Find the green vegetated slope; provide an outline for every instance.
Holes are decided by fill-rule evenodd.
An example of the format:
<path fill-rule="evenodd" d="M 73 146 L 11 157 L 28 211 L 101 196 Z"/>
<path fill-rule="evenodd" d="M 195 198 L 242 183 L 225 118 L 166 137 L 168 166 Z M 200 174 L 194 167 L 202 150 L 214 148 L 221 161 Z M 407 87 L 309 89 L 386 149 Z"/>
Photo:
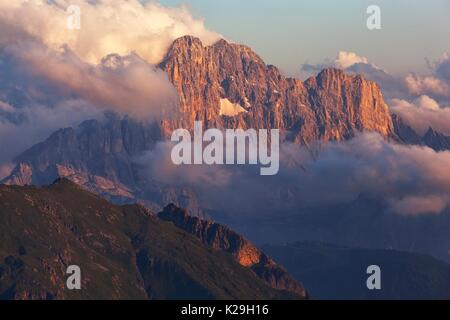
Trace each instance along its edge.
<path fill-rule="evenodd" d="M 141 206 L 116 206 L 97 196 L 85 191 L 73 183 L 63 179 L 48 187 L 39 188 L 35 187 L 0 186 L 0 299 L 283 299 L 299 298 L 294 294 L 272 289 L 248 269 L 238 264 L 228 253 L 209 247 L 192 235 L 176 227 L 172 223 L 163 221 Z M 68 265 L 78 265 L 81 269 L 82 289 L 71 291 L 66 288 L 66 270 Z"/>

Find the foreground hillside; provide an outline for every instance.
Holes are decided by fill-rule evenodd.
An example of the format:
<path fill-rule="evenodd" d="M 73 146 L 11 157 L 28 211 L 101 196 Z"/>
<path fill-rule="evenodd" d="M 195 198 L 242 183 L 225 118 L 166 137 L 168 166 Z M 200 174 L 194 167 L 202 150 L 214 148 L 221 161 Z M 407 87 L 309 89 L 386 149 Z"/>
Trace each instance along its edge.
<path fill-rule="evenodd" d="M 298 293 L 275 289 L 252 270 L 240 264 L 231 254 L 203 243 L 196 237 L 175 226 L 172 222 L 164 221 L 141 206 L 116 206 L 66 180 L 59 180 L 50 186 L 41 188 L 34 187 L 0 186 L 0 299 L 288 299 L 305 298 Z M 66 270 L 69 265 L 77 265 L 81 268 L 82 289 L 73 291 L 66 289 Z"/>
<path fill-rule="evenodd" d="M 435 259 L 430 256 L 389 250 L 353 249 L 317 243 L 298 243 L 281 246 L 267 246 L 263 249 L 269 254 L 285 265 L 288 270 L 296 277 L 301 279 L 310 292 L 312 296 L 318 299 L 450 299 L 450 265 Z M 368 291 L 366 285 L 367 277 L 366 273 L 367 267 L 374 264 L 381 267 L 382 291 Z"/>

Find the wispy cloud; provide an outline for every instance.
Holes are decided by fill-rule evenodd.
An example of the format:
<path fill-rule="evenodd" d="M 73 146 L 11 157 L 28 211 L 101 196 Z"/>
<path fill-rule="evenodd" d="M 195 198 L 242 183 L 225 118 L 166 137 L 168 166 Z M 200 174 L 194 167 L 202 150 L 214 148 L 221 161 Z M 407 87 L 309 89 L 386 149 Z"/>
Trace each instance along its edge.
<path fill-rule="evenodd" d="M 0 1 L 0 126 L 2 153 L 0 157 L 0 163 L 7 163 L 15 155 L 60 127 L 76 125 L 83 120 L 101 116 L 102 111 L 112 111 L 144 121 L 166 119 L 178 115 L 178 97 L 165 72 L 154 65 L 162 59 L 173 40 L 187 34 L 200 37 L 207 44 L 217 40 L 219 35 L 205 27 L 202 19 L 194 18 L 186 6 L 168 8 L 153 1 L 145 3 L 137 0 L 124 1 L 106 0 L 91 1 L 87 0 L 60 0 L 52 1 L 30 0 Z M 73 13 L 66 10 L 71 6 L 78 6 L 80 10 L 80 29 L 70 29 L 67 25 L 68 19 Z"/>
<path fill-rule="evenodd" d="M 418 96 L 419 95 L 429 95 L 436 99 L 450 103 L 450 57 L 448 53 L 444 53 L 437 61 L 427 63 L 432 73 L 428 75 L 418 75 L 411 73 L 405 78 L 405 82 L 411 94 Z"/>
<path fill-rule="evenodd" d="M 391 110 L 395 113 L 401 116 L 402 119 L 419 133 L 423 135 L 430 127 L 444 134 L 450 135 L 450 107 L 441 107 L 437 101 L 425 95 L 423 95 L 411 102 L 403 99 L 393 99 L 391 102 Z"/>
<path fill-rule="evenodd" d="M 58 99 L 62 100 L 68 97 L 76 97 L 90 102 L 93 106 L 106 110 L 111 110 L 145 120 L 166 119 L 175 114 L 178 109 L 178 97 L 175 89 L 170 82 L 165 72 L 151 65 L 134 54 L 126 56 L 111 55 L 104 57 L 98 65 L 92 65 L 83 61 L 72 51 L 67 46 L 58 51 L 50 49 L 39 43 L 31 41 L 26 41 L 19 44 L 7 46 L 4 51 L 7 58 L 11 62 L 9 66 L 20 80 L 22 84 L 26 84 L 30 93 L 38 92 L 37 98 L 52 100 Z"/>

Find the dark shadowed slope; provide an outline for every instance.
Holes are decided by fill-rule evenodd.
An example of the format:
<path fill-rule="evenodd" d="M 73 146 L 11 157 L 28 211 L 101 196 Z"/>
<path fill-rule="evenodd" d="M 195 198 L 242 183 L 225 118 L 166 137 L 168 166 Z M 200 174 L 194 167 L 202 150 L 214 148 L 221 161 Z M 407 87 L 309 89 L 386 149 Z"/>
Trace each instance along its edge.
<path fill-rule="evenodd" d="M 269 254 L 285 265 L 288 270 L 297 278 L 302 280 L 307 287 L 312 297 L 316 299 L 450 299 L 450 265 L 429 256 L 390 250 L 353 249 L 317 243 L 298 243 L 278 246 L 263 246 L 264 250 Z M 367 276 L 366 271 L 369 265 L 378 265 L 381 269 L 381 291 L 368 291 L 366 284 Z"/>
<path fill-rule="evenodd" d="M 158 216 L 160 219 L 173 222 L 175 226 L 180 228 L 189 233 L 194 235 L 204 243 L 215 249 L 222 250 L 231 254 L 238 263 L 243 266 L 251 269 L 259 278 L 264 280 L 268 285 L 276 289 L 294 292 L 300 296 L 307 297 L 307 293 L 304 287 L 297 282 L 283 267 L 278 264 L 241 235 L 227 227 L 210 221 L 202 220 L 196 217 L 189 216 L 186 210 L 177 207 L 173 205 L 168 205 Z"/>
<path fill-rule="evenodd" d="M 194 236 L 159 218 L 141 206 L 114 206 L 101 198 L 82 189 L 68 180 L 60 180 L 50 186 L 42 188 L 32 187 L 0 186 L 0 298 L 5 299 L 214 299 L 262 299 L 301 298 L 298 294 L 272 289 L 251 271 L 237 263 L 230 254 L 205 245 Z M 68 265 L 79 265 L 82 271 L 82 291 L 70 291 L 65 288 L 66 277 L 65 273 Z"/>

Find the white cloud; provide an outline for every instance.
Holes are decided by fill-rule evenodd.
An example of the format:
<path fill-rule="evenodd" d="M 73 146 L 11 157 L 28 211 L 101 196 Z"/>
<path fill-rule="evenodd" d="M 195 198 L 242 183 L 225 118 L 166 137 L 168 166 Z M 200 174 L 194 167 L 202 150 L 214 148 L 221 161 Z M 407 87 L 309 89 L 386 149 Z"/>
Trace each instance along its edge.
<path fill-rule="evenodd" d="M 120 0 L 16 0 L 12 1 L 0 1 L 0 72 L 0 98 L 0 141 L 2 148 L 0 163 L 8 162 L 20 152 L 43 139 L 54 130 L 66 126 L 74 126 L 84 120 L 99 116 L 105 110 L 110 110 L 142 120 L 156 120 L 165 119 L 178 115 L 178 94 L 164 71 L 153 65 L 162 59 L 173 40 L 187 34 L 199 37 L 206 44 L 211 44 L 219 38 L 218 34 L 206 29 L 202 19 L 194 18 L 186 6 L 168 8 L 153 1 L 144 4 L 137 0 L 124 1 Z M 71 6 L 79 6 L 81 15 L 80 30 L 68 28 L 67 23 L 71 14 L 66 11 Z M 15 89 L 19 90 L 26 99 L 16 98 Z"/>
<path fill-rule="evenodd" d="M 345 69 L 355 64 L 361 63 L 365 64 L 369 64 L 368 59 L 365 57 L 359 56 L 355 53 L 352 52 L 340 51 L 335 61 L 334 62 L 335 66 L 339 68 Z"/>
<path fill-rule="evenodd" d="M 410 214 L 439 213 L 450 204 L 450 151 L 436 152 L 428 147 L 414 146 L 407 146 L 384 141 L 379 135 L 370 133 L 361 135 L 350 141 L 343 143 L 330 143 L 322 150 L 317 159 L 312 162 L 304 164 L 307 173 L 303 177 L 305 199 L 311 198 L 317 201 L 347 201 L 357 198 L 359 194 L 364 194 L 383 198 L 389 201 L 392 210 L 402 214 Z"/>
<path fill-rule="evenodd" d="M 164 71 L 149 64 L 136 55 L 132 54 L 124 57 L 112 54 L 106 57 L 97 65 L 92 65 L 84 62 L 67 47 L 57 51 L 49 49 L 31 40 L 15 45 L 8 46 L 5 50 L 8 57 L 12 57 L 15 62 L 13 69 L 19 76 L 22 83 L 27 83 L 30 91 L 39 92 L 39 96 L 45 94 L 50 98 L 57 98 L 64 99 L 75 96 L 90 102 L 99 109 L 108 109 L 143 120 L 156 120 L 167 119 L 176 114 L 178 110 L 178 96 L 176 90 L 170 82 Z"/>
<path fill-rule="evenodd" d="M 449 95 L 450 91 L 448 84 L 444 81 L 436 77 L 432 76 L 421 76 L 410 74 L 405 78 L 405 82 L 408 89 L 412 94 L 416 95 L 431 94 L 439 96 L 445 96 Z"/>
<path fill-rule="evenodd" d="M 411 102 L 403 99 L 394 99 L 391 101 L 390 108 L 393 112 L 397 114 L 408 124 L 420 134 L 424 134 L 430 127 L 444 134 L 450 135 L 450 108 L 440 106 L 437 101 L 425 95 L 423 95 Z"/>
<path fill-rule="evenodd" d="M 416 104 L 417 104 L 419 108 L 425 109 L 436 110 L 440 110 L 440 107 L 437 101 L 433 99 L 428 96 L 424 95 L 423 95 L 416 99 Z"/>
<path fill-rule="evenodd" d="M 19 38 L 30 37 L 38 40 L 54 50 L 58 50 L 62 45 L 66 45 L 85 61 L 95 64 L 100 62 L 104 56 L 111 54 L 127 55 L 134 52 L 152 64 L 160 62 L 173 40 L 185 35 L 199 36 L 205 44 L 211 44 L 219 38 L 218 34 L 207 29 L 204 24 L 203 20 L 193 17 L 186 6 L 171 8 L 163 6 L 153 1 L 143 4 L 137 0 L 124 1 L 120 0 L 99 0 L 95 1 L 81 0 L 57 0 L 53 1 L 31 0 L 0 1 L 0 44 L 14 42 Z M 67 20 L 70 14 L 66 12 L 68 6 L 77 5 L 81 10 L 81 28 L 77 30 L 72 30 L 67 27 Z"/>

